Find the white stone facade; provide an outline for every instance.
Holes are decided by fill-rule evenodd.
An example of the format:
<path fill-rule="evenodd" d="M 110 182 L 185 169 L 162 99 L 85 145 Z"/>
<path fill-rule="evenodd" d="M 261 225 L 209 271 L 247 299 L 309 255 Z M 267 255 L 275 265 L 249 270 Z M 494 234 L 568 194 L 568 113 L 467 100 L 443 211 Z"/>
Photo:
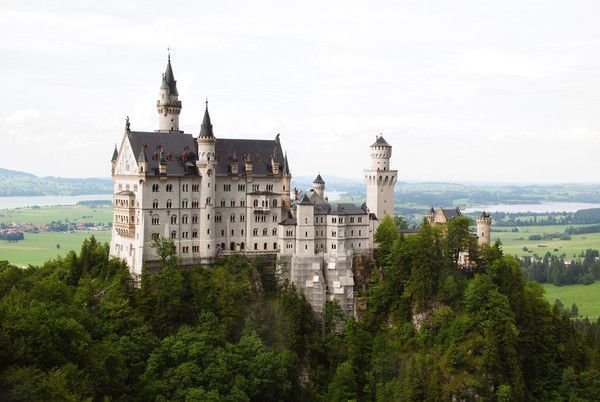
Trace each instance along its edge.
<path fill-rule="evenodd" d="M 374 232 L 379 218 L 393 213 L 393 192 L 397 173 L 388 166 L 392 148 L 381 137 L 371 146 L 372 168 L 367 171 L 367 201 L 361 206 L 329 203 L 325 197 L 325 183 L 319 174 L 311 191 L 290 194 L 291 173 L 278 136 L 273 140 L 253 140 L 218 138 L 214 136 L 207 106 L 198 138 L 180 131 L 178 123 L 181 106 L 170 61 L 162 81 L 157 108 L 159 115 L 158 129 L 152 132 L 132 131 L 128 120 L 121 144 L 114 152 L 112 162 L 112 175 L 114 186 L 114 215 L 110 254 L 125 260 L 134 276 L 140 276 L 143 267 L 159 266 L 159 257 L 151 246 L 153 239 L 163 237 L 173 239 L 180 264 L 189 266 L 210 264 L 220 256 L 239 252 L 249 256 L 268 255 L 286 258 L 290 264 L 289 279 L 305 292 L 316 311 L 322 311 L 326 300 L 338 300 L 346 313 L 352 312 L 354 282 L 352 268 L 354 255 L 372 253 Z"/>

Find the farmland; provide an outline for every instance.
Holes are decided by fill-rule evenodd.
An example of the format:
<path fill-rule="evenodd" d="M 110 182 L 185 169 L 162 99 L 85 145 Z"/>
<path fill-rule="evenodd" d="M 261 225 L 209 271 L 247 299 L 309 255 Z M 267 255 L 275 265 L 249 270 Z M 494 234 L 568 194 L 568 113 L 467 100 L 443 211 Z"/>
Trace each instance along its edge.
<path fill-rule="evenodd" d="M 557 286 L 550 284 L 544 284 L 543 286 L 546 292 L 546 298 L 552 305 L 558 298 L 566 308 L 569 309 L 574 302 L 578 307 L 580 316 L 592 319 L 597 319 L 600 315 L 600 299 L 598 296 L 600 293 L 600 281 L 597 281 L 590 285 L 579 285 Z"/>
<path fill-rule="evenodd" d="M 0 241 L 0 260 L 6 260 L 18 266 L 37 265 L 42 264 L 49 259 L 61 255 L 63 258 L 69 250 L 74 250 L 79 251 L 84 240 L 93 234 L 92 233 L 84 232 L 67 233 L 63 232 L 48 232 L 44 233 L 25 233 L 25 240 L 12 243 L 4 241 Z M 94 232 L 95 237 L 102 242 L 110 240 L 110 231 Z M 56 248 L 58 244 L 61 248 Z"/>
<path fill-rule="evenodd" d="M 72 222 L 70 223 L 83 222 L 88 222 L 96 224 L 109 224 L 112 220 L 112 207 L 104 205 L 91 207 L 84 205 L 66 205 L 68 206 L 34 207 L 0 210 L 0 223 L 5 223 L 18 222 L 24 224 L 47 224 L 53 221 Z"/>
<path fill-rule="evenodd" d="M 582 227 L 586 225 L 553 225 L 549 226 L 527 226 L 517 227 L 518 232 L 511 232 L 511 227 L 496 227 L 492 226 L 492 241 L 498 239 L 502 242 L 505 253 L 520 256 L 532 256 L 536 254 L 541 257 L 548 252 L 557 255 L 561 255 L 564 253 L 567 258 L 572 258 L 579 255 L 583 251 L 587 249 L 600 249 L 600 233 L 590 233 L 578 235 L 572 235 L 570 240 L 550 239 L 552 240 L 529 240 L 529 236 L 534 235 L 542 235 L 550 233 L 559 233 L 563 234 L 566 228 L 571 227 Z M 528 248 L 525 252 L 523 247 Z M 505 230 L 501 232 L 497 230 Z"/>

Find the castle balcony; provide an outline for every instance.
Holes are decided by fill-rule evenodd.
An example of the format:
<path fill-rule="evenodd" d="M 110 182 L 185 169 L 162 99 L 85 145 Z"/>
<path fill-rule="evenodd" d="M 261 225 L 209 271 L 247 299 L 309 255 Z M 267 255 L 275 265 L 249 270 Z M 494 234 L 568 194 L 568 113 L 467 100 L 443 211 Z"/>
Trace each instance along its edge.
<path fill-rule="evenodd" d="M 253 208 L 253 212 L 262 214 L 269 213 L 271 208 L 267 206 L 256 206 L 254 207 Z"/>
<path fill-rule="evenodd" d="M 113 195 L 113 225 L 118 234 L 124 237 L 135 238 L 135 217 L 136 213 L 135 202 L 135 194 L 130 191 L 122 191 Z"/>

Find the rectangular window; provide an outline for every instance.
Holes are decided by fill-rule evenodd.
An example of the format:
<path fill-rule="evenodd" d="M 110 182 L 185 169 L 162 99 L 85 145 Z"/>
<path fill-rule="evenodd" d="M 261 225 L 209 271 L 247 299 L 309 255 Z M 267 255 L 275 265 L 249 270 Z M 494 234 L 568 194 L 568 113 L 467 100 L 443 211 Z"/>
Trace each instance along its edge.
<path fill-rule="evenodd" d="M 223 189 L 225 191 L 231 191 L 231 184 L 224 184 Z"/>
<path fill-rule="evenodd" d="M 238 191 L 245 191 L 246 189 L 246 185 L 244 184 L 238 184 Z"/>

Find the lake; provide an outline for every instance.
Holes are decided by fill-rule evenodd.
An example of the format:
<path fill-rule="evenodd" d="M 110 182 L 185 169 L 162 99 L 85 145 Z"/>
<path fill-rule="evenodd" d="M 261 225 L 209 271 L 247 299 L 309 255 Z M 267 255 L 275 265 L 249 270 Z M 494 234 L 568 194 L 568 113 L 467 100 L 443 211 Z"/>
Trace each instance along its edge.
<path fill-rule="evenodd" d="M 76 204 L 80 201 L 101 200 L 112 200 L 112 194 L 94 194 L 90 195 L 64 196 L 26 196 L 4 197 L 0 197 L 0 209 L 10 209 L 35 206 L 45 206 L 68 205 L 72 205 Z"/>
<path fill-rule="evenodd" d="M 476 206 L 463 209 L 463 212 L 467 213 L 471 213 L 479 211 L 494 212 L 519 213 L 529 212 L 536 213 L 568 212 L 575 212 L 583 209 L 600 208 L 600 203 L 561 202 L 545 202 L 538 204 L 498 204 L 482 206 Z"/>

